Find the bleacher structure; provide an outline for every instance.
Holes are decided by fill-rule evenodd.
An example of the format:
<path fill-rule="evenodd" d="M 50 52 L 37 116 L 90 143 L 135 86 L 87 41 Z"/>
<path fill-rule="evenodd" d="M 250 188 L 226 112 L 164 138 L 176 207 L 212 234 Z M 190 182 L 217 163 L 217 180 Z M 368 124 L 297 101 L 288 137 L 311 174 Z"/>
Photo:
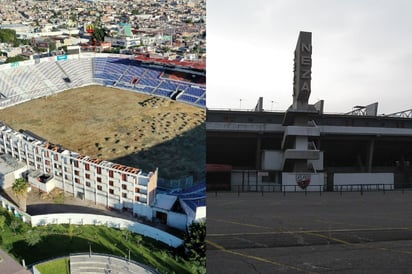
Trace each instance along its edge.
<path fill-rule="evenodd" d="M 91 273 L 109 273 L 140 274 L 153 274 L 160 273 L 155 270 L 145 265 L 139 264 L 139 263 L 111 255 L 99 254 L 72 254 L 70 257 L 70 273 L 85 273 L 83 274 Z"/>
<path fill-rule="evenodd" d="M 205 108 L 206 102 L 205 71 L 167 65 L 163 66 L 149 61 L 143 61 L 134 59 L 129 56 L 120 55 L 116 56 L 104 54 L 95 54 L 87 55 L 64 56 L 64 58 L 47 58 L 4 65 L 0 66 L 0 109 L 34 99 L 54 94 L 66 90 L 89 85 L 100 85 L 124 89 L 155 96 L 159 96 Z M 183 73 L 187 77 L 180 77 Z"/>
<path fill-rule="evenodd" d="M 38 98 L 55 94 L 70 89 L 91 85 L 100 85 L 125 89 L 154 96 L 159 96 L 186 103 L 199 107 L 205 107 L 205 71 L 168 65 L 164 66 L 153 62 L 137 60 L 125 55 L 111 56 L 103 54 L 60 56 L 2 65 L 0 69 L 0 109 Z M 54 186 L 71 193 L 76 197 L 121 210 L 127 210 L 138 216 L 151 219 L 156 212 L 151 206 L 155 198 L 157 185 L 157 169 L 146 173 L 139 169 L 89 157 L 63 148 L 58 145 L 51 144 L 28 131 L 18 132 L 0 121 L 0 154 L 8 155 L 26 164 L 28 170 L 39 170 L 54 177 Z M 184 229 L 188 219 L 193 221 L 198 215 L 195 209 L 191 208 L 194 213 L 186 217 L 180 216 L 183 226 L 179 224 L 174 225 Z M 200 199 L 200 205 L 205 216 L 205 200 Z"/>

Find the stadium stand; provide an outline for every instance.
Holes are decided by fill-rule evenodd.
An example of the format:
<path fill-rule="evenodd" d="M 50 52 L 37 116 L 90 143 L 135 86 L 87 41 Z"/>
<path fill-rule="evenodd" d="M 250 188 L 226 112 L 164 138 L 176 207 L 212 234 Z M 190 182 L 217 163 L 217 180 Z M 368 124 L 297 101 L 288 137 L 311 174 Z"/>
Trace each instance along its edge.
<path fill-rule="evenodd" d="M 165 97 L 201 107 L 206 107 L 205 96 L 206 92 L 205 85 L 205 76 L 193 74 L 189 72 L 175 71 L 169 68 L 162 69 L 159 65 L 153 66 L 143 61 L 117 57 L 107 57 L 103 55 L 95 55 L 94 57 L 88 56 L 81 58 L 65 58 L 60 61 L 44 58 L 28 65 L 17 66 L 0 69 L 0 108 L 6 107 L 36 98 L 49 95 L 66 90 L 83 86 L 96 84 L 116 87 L 153 95 Z"/>
<path fill-rule="evenodd" d="M 60 61 L 60 65 L 67 74 L 70 79 L 72 80 L 73 86 L 78 87 L 85 85 L 86 85 L 93 82 L 93 74 L 92 63 L 90 59 L 72 59 L 70 60 Z"/>

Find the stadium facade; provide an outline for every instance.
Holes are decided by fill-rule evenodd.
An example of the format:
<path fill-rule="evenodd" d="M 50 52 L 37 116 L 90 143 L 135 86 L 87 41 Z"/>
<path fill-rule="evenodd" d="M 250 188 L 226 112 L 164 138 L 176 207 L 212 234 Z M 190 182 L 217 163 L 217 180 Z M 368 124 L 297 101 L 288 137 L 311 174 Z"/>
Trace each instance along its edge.
<path fill-rule="evenodd" d="M 183 210 L 177 213 L 171 209 L 157 208 L 156 196 L 157 184 L 157 170 L 144 172 L 140 169 L 86 156 L 66 149 L 59 145 L 52 144 L 29 131 L 14 129 L 0 121 L 0 154 L 4 162 L 13 166 L 8 175 L 0 181 L 3 187 L 11 186 L 15 178 L 26 176 L 31 185 L 47 192 L 56 187 L 70 193 L 79 198 L 88 200 L 107 207 L 130 211 L 135 215 L 152 219 L 161 215 L 163 221 L 170 226 L 183 229 L 193 221 L 205 218 L 205 186 L 176 195 Z M 191 63 L 153 60 L 146 58 L 138 58 L 128 55 L 117 55 L 86 53 L 85 54 L 65 55 L 8 64 L 0 66 L 0 109 L 74 88 L 91 85 L 99 85 L 119 88 L 153 96 L 162 97 L 203 108 L 206 102 L 205 79 L 205 65 Z"/>
<path fill-rule="evenodd" d="M 325 191 L 359 189 L 388 189 L 410 186 L 412 153 L 412 127 L 411 110 L 385 115 L 378 115 L 378 103 L 356 107 L 344 114 L 329 114 L 323 112 L 324 104 L 322 100 L 314 104 L 309 104 L 308 100 L 311 92 L 311 79 L 312 51 L 311 32 L 300 32 L 295 52 L 293 103 L 286 112 L 263 111 L 263 98 L 259 98 L 256 108 L 249 111 L 207 110 L 206 132 L 207 136 L 207 189 L 212 190 L 221 189 L 238 191 Z"/>

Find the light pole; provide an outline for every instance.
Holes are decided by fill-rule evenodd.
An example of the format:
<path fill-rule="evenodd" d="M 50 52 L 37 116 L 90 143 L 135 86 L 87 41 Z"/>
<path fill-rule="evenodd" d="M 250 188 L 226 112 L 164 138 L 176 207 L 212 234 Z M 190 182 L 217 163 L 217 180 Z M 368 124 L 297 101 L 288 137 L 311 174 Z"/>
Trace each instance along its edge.
<path fill-rule="evenodd" d="M 91 257 L 91 252 L 92 254 L 91 248 L 91 244 L 92 243 L 88 242 L 89 246 L 89 257 Z"/>
<path fill-rule="evenodd" d="M 241 111 L 242 100 L 240 97 L 240 109 Z"/>

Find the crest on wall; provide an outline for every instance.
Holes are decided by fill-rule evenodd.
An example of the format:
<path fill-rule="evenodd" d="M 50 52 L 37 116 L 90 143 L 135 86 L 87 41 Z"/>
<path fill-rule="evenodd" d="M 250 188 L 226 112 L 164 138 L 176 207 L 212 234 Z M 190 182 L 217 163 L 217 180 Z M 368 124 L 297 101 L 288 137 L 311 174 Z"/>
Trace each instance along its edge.
<path fill-rule="evenodd" d="M 311 178 L 310 174 L 297 174 L 296 177 L 296 182 L 299 187 L 304 190 L 305 189 L 309 186 Z"/>

